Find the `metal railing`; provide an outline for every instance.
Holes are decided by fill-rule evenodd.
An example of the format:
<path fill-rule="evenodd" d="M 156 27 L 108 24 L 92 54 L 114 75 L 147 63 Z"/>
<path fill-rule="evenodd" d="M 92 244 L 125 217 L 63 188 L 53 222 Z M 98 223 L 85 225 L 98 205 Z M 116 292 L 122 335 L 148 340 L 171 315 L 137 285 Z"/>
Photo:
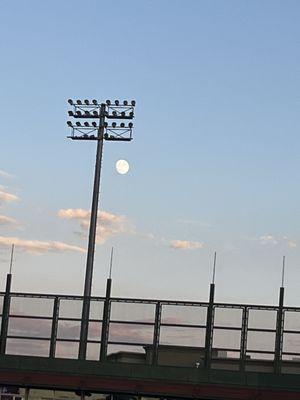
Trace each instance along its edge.
<path fill-rule="evenodd" d="M 144 299 L 92 297 L 90 312 L 86 359 L 108 362 L 118 362 L 141 363 L 152 365 L 167 365 L 197 368 L 216 368 L 238 370 L 261 370 L 279 373 L 289 371 L 300 374 L 300 307 L 271 306 L 242 304 L 214 303 L 213 295 L 209 302 L 196 302 Z M 1 332 L 0 343 L 0 357 L 4 354 L 24 355 L 54 358 L 78 358 L 83 297 L 59 295 L 15 293 L 0 293 Z"/>

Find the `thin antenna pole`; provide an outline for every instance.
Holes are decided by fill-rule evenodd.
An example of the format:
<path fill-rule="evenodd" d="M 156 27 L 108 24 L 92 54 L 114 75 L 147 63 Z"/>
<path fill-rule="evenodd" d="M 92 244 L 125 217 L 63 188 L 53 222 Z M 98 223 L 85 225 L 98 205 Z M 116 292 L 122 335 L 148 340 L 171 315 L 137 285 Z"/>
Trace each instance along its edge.
<path fill-rule="evenodd" d="M 215 279 L 216 265 L 216 258 L 217 254 L 215 250 L 214 254 L 214 258 L 213 269 L 213 276 L 212 281 L 213 285 L 215 283 Z"/>
<path fill-rule="evenodd" d="M 11 255 L 10 263 L 9 274 L 13 273 L 12 272 L 13 261 L 14 249 L 14 244 L 12 244 Z"/>
<path fill-rule="evenodd" d="M 113 261 L 113 255 L 114 249 L 112 246 L 111 250 L 110 265 L 109 275 L 109 279 L 113 278 L 112 277 L 112 273 Z"/>
<path fill-rule="evenodd" d="M 285 256 L 283 256 L 283 260 L 282 271 L 282 282 L 281 287 L 284 287 L 284 283 L 285 271 Z"/>

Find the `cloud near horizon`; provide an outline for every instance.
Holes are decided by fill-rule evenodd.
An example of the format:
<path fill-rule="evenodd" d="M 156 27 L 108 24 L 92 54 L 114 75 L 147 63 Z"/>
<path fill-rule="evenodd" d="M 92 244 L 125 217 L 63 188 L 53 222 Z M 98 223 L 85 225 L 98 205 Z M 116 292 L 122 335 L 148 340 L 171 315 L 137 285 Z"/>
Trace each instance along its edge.
<path fill-rule="evenodd" d="M 0 169 L 0 176 L 4 178 L 14 178 L 12 177 L 14 176 L 9 173 L 5 171 Z"/>
<path fill-rule="evenodd" d="M 264 246 L 273 246 L 282 245 L 282 244 L 292 248 L 297 247 L 297 243 L 293 240 L 290 239 L 286 236 L 280 237 L 276 237 L 270 234 L 266 234 L 259 237 L 259 243 Z"/>
<path fill-rule="evenodd" d="M 126 233 L 133 233 L 132 227 L 130 226 L 130 222 L 126 216 L 114 214 L 106 211 L 100 211 L 99 214 L 97 224 L 97 235 L 96 240 L 98 244 L 103 244 L 111 237 Z M 76 232 L 82 236 L 86 237 L 89 228 L 90 218 L 90 213 L 88 210 L 80 209 L 74 209 L 70 208 L 68 209 L 60 209 L 57 214 L 60 218 L 77 220 L 79 223 L 81 230 L 80 232 Z"/>
<path fill-rule="evenodd" d="M 17 225 L 17 221 L 14 219 L 10 217 L 4 215 L 0 215 L 0 226 L 7 225 Z"/>
<path fill-rule="evenodd" d="M 8 237 L 0 236 L 0 248 L 9 247 L 15 245 L 16 249 L 32 253 L 40 254 L 48 252 L 59 252 L 72 251 L 84 253 L 87 251 L 83 248 L 78 246 L 71 245 L 63 242 L 53 241 L 28 240 L 15 237 Z"/>
<path fill-rule="evenodd" d="M 0 185 L 0 206 L 2 202 L 3 203 L 8 203 L 19 200 L 19 197 L 13 194 L 6 191 L 4 187 Z"/>
<path fill-rule="evenodd" d="M 176 250 L 191 250 L 200 249 L 204 247 L 204 243 L 202 242 L 196 241 L 178 240 L 172 240 L 170 243 L 171 248 L 175 249 Z"/>

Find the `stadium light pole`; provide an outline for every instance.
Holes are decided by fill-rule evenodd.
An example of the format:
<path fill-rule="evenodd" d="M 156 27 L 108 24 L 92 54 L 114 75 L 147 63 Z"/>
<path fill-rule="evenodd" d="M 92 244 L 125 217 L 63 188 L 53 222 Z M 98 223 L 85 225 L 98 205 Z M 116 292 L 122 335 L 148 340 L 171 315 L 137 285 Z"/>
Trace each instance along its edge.
<path fill-rule="evenodd" d="M 68 99 L 68 103 L 74 108 L 68 112 L 68 116 L 78 119 L 77 122 L 67 121 L 67 125 L 72 129 L 72 133 L 68 138 L 75 140 L 92 140 L 97 141 L 96 159 L 95 168 L 92 203 L 89 230 L 88 247 L 86 265 L 84 288 L 79 349 L 78 359 L 85 359 L 86 357 L 91 293 L 92 288 L 94 257 L 96 237 L 99 198 L 102 158 L 104 141 L 131 141 L 133 124 L 130 122 L 126 125 L 123 120 L 132 120 L 134 117 L 135 100 L 129 102 L 125 100 L 121 103 L 116 99 L 113 104 L 109 99 L 104 103 L 100 103 L 96 100 L 86 101 Z M 122 121 L 119 125 L 116 121 Z"/>

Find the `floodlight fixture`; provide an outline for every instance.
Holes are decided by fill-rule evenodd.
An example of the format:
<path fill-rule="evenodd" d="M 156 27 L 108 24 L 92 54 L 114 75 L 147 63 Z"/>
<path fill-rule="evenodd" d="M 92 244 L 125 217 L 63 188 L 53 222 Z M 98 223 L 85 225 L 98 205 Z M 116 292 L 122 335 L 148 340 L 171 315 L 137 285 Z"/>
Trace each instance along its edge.
<path fill-rule="evenodd" d="M 135 106 L 136 104 L 135 100 L 132 100 L 131 103 L 132 106 Z"/>
<path fill-rule="evenodd" d="M 72 111 L 68 111 L 68 115 L 70 116 L 74 116 L 74 112 Z"/>
<path fill-rule="evenodd" d="M 96 99 L 93 99 L 92 102 L 95 106 L 96 105 L 98 104 Z"/>
<path fill-rule="evenodd" d="M 106 103 L 108 106 L 111 105 L 111 101 L 110 100 L 106 100 Z"/>
<path fill-rule="evenodd" d="M 81 126 L 81 123 L 80 122 L 76 122 L 76 126 Z"/>
<path fill-rule="evenodd" d="M 82 116 L 82 112 L 78 110 L 76 112 L 76 116 Z"/>
<path fill-rule="evenodd" d="M 97 127 L 97 123 L 93 121 L 92 124 L 93 127 Z"/>
<path fill-rule="evenodd" d="M 121 112 L 121 116 L 124 117 L 126 116 L 126 114 L 123 110 L 123 112 Z"/>
<path fill-rule="evenodd" d="M 85 99 L 84 102 L 86 105 L 89 105 L 89 100 L 87 99 Z"/>
<path fill-rule="evenodd" d="M 121 123 L 120 126 L 122 128 L 126 127 L 125 126 L 125 123 Z"/>
<path fill-rule="evenodd" d="M 129 123 L 128 126 L 129 128 L 133 128 L 133 123 Z"/>
<path fill-rule="evenodd" d="M 116 128 L 117 125 L 116 122 L 113 122 L 112 125 L 113 128 Z"/>
<path fill-rule="evenodd" d="M 96 117 L 99 116 L 98 112 L 97 111 L 93 111 L 93 115 Z"/>
<path fill-rule="evenodd" d="M 68 99 L 68 102 L 70 105 L 74 105 L 74 103 L 72 99 Z"/>
<path fill-rule="evenodd" d="M 67 125 L 71 127 L 73 127 L 72 122 L 71 121 L 67 121 Z"/>
<path fill-rule="evenodd" d="M 115 100 L 115 105 L 118 106 L 119 106 L 119 100 Z"/>
<path fill-rule="evenodd" d="M 113 111 L 112 114 L 113 116 L 117 116 L 117 111 Z"/>
<path fill-rule="evenodd" d="M 85 113 L 86 116 L 90 116 L 90 114 L 91 116 L 90 111 L 86 110 Z"/>
<path fill-rule="evenodd" d="M 88 122 L 84 122 L 84 126 L 89 127 L 89 123 Z"/>
<path fill-rule="evenodd" d="M 123 103 L 124 106 L 127 106 L 128 105 L 128 101 L 126 100 L 124 100 Z"/>
<path fill-rule="evenodd" d="M 134 113 L 132 111 L 131 113 L 130 111 L 129 116 L 133 118 L 134 117 Z"/>
<path fill-rule="evenodd" d="M 77 104 L 80 105 L 82 105 L 82 101 L 81 100 L 77 100 Z"/>

